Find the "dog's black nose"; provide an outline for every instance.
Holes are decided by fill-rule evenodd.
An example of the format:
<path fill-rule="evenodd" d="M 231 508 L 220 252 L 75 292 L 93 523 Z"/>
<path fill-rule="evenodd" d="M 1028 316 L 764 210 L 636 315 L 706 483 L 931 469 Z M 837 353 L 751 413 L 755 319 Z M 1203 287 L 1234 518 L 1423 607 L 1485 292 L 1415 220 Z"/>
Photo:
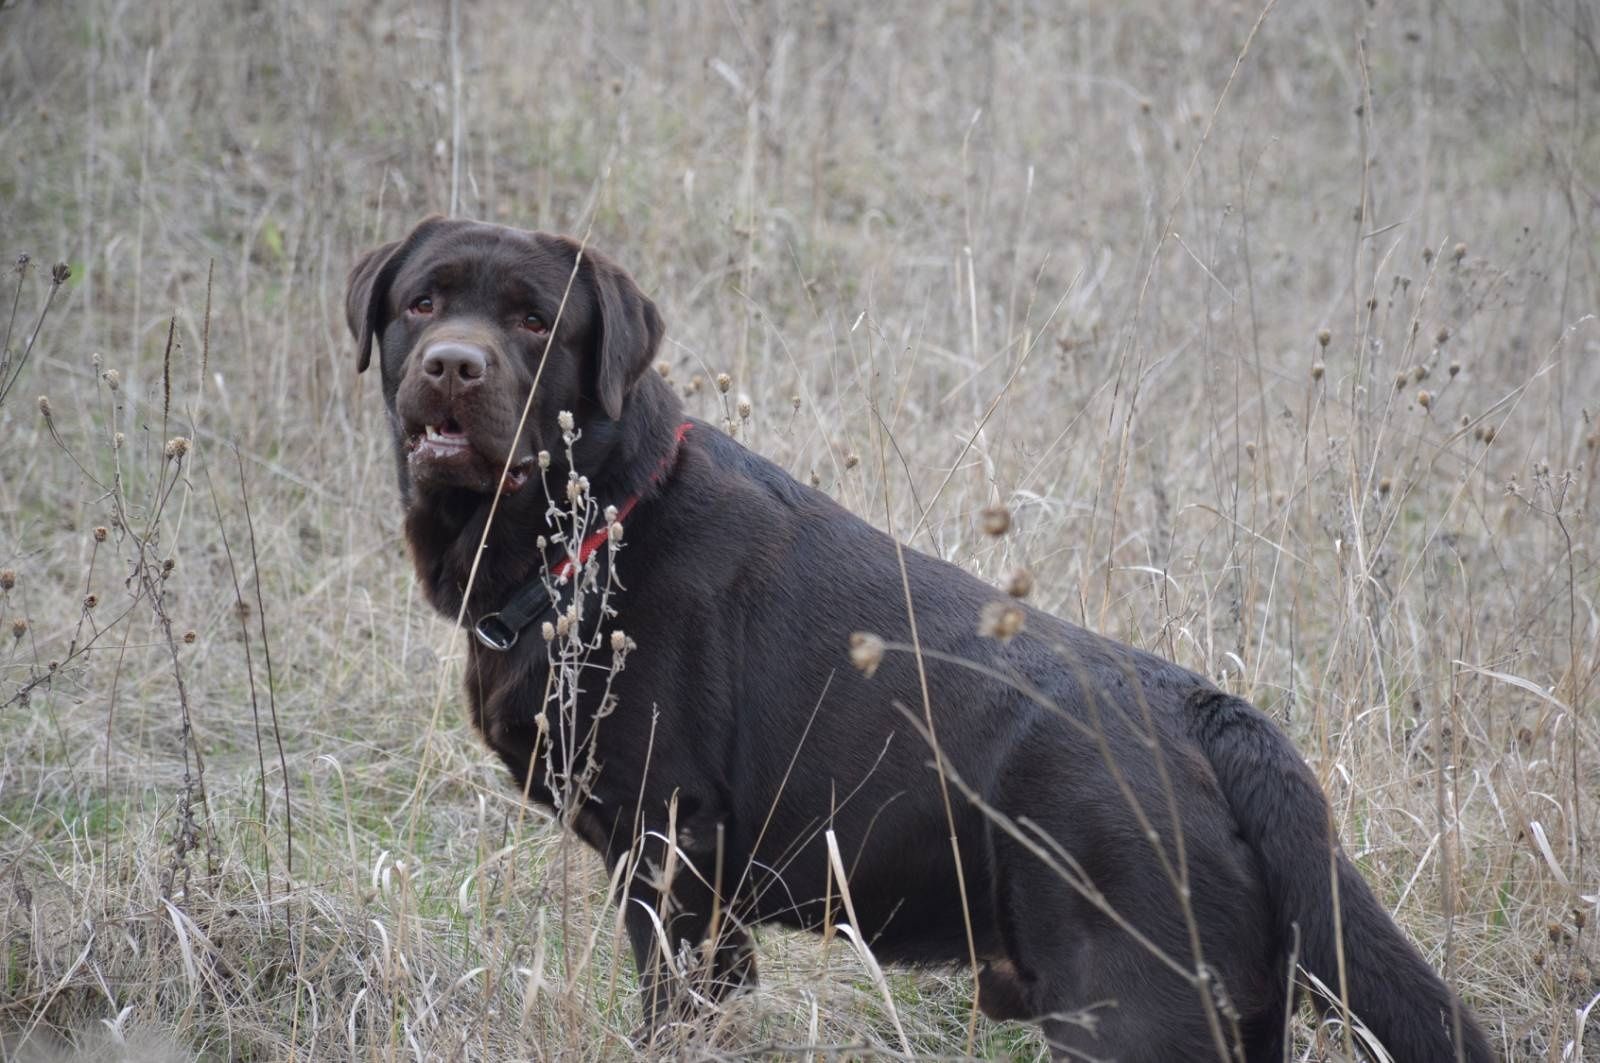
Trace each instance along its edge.
<path fill-rule="evenodd" d="M 483 377 L 487 362 L 486 354 L 482 349 L 473 345 L 454 341 L 442 341 L 429 346 L 425 352 L 422 365 L 423 370 L 429 377 L 442 377 L 453 375 L 464 381 L 475 381 Z"/>

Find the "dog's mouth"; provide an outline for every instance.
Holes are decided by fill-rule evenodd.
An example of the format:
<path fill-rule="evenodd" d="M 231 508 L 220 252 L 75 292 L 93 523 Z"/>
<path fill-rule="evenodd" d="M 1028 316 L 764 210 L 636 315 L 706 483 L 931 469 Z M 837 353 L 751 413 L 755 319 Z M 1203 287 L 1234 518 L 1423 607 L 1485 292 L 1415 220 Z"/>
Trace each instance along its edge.
<path fill-rule="evenodd" d="M 466 433 L 453 418 L 446 418 L 442 423 L 426 425 L 420 437 L 414 437 L 414 446 L 426 446 L 435 451 L 446 452 L 469 446 Z"/>
<path fill-rule="evenodd" d="M 515 461 L 507 469 L 503 455 L 482 455 L 474 446 L 466 430 L 455 417 L 447 415 L 434 423 L 429 423 L 407 433 L 405 444 L 408 462 L 414 476 L 424 480 L 442 481 L 487 492 L 494 491 L 496 476 L 505 470 L 499 484 L 504 494 L 516 493 L 528 482 L 536 461 L 532 456 Z"/>

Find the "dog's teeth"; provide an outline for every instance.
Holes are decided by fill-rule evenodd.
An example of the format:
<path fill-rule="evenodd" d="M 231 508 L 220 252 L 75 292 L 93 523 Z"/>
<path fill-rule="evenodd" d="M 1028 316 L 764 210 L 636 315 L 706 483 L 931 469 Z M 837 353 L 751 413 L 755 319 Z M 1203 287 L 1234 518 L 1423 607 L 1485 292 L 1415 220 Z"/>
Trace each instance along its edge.
<path fill-rule="evenodd" d="M 426 427 L 426 437 L 431 440 L 436 440 L 441 438 L 441 435 L 435 426 L 430 425 Z"/>

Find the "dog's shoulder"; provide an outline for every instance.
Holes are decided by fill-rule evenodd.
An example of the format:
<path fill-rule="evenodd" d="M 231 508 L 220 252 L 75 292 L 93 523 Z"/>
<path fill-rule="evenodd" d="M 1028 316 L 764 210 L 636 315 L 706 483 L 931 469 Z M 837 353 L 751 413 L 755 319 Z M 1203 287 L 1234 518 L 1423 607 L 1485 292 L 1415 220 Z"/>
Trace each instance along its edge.
<path fill-rule="evenodd" d="M 699 472 L 709 478 L 714 488 L 731 493 L 755 492 L 770 500 L 771 504 L 791 510 L 811 509 L 823 495 L 803 485 L 775 462 L 743 445 L 722 431 L 699 420 L 690 422 L 695 428 L 685 437 L 685 446 L 703 462 Z"/>

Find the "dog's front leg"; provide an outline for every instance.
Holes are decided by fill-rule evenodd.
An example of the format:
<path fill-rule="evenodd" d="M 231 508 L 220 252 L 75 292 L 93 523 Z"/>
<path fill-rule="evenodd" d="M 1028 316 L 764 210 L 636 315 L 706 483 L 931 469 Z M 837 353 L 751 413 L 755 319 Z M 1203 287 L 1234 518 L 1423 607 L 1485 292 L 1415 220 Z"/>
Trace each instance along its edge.
<path fill-rule="evenodd" d="M 626 898 L 627 909 L 624 916 L 637 971 L 643 1022 L 634 1037 L 639 1044 L 648 1044 L 668 1025 L 683 1016 L 677 1015 L 679 991 L 678 981 L 662 948 L 661 936 L 652 917 L 653 899 L 647 890 L 636 886 Z"/>
<path fill-rule="evenodd" d="M 652 833 L 637 852 L 635 868 L 626 899 L 624 918 L 639 976 L 645 1042 L 657 1037 L 664 1026 L 692 1019 L 699 1011 L 756 982 L 757 974 L 752 939 L 713 885 L 716 851 L 702 851 L 699 846 L 679 844 L 669 853 L 660 833 Z M 680 844 L 688 833 L 679 831 Z"/>

